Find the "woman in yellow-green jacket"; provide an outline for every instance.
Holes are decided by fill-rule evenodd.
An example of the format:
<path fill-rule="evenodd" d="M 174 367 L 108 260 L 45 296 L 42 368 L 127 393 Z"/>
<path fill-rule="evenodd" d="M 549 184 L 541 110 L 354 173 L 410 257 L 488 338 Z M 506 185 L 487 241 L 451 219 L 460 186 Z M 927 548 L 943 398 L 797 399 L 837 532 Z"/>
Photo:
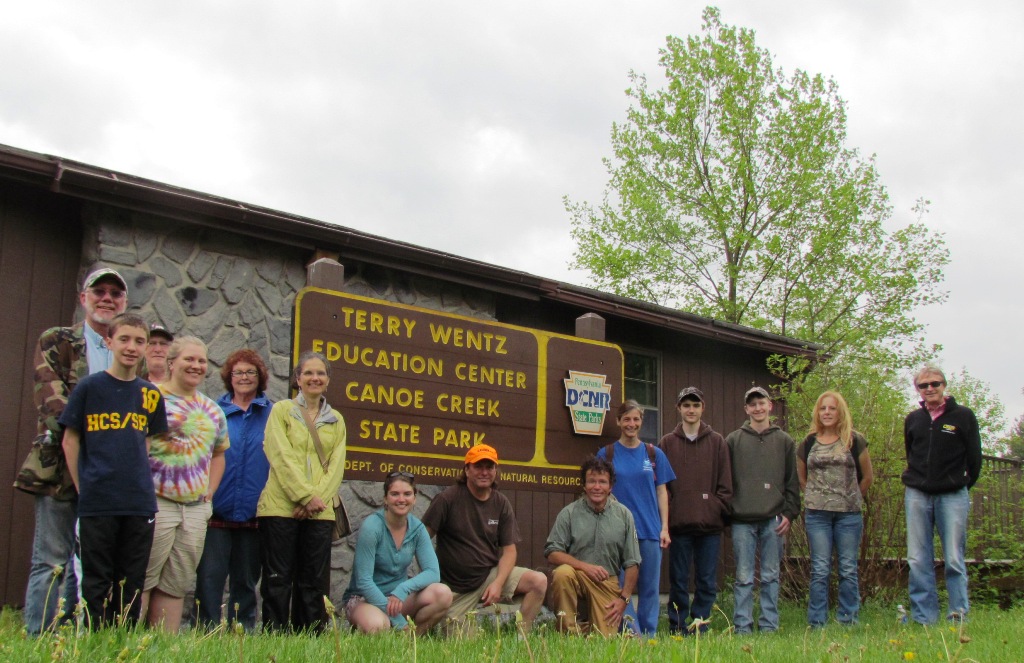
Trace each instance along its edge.
<path fill-rule="evenodd" d="M 299 393 L 294 399 L 278 402 L 273 406 L 265 432 L 264 447 L 270 466 L 269 478 L 257 505 L 263 571 L 261 589 L 264 628 L 268 630 L 288 629 L 322 631 L 328 622 L 322 597 L 328 594 L 334 512 L 332 505 L 342 482 L 346 449 L 346 429 L 343 417 L 328 404 L 324 395 L 330 380 L 330 364 L 322 354 L 306 351 L 299 358 L 293 378 Z M 310 427 L 315 428 L 322 449 L 323 463 Z"/>

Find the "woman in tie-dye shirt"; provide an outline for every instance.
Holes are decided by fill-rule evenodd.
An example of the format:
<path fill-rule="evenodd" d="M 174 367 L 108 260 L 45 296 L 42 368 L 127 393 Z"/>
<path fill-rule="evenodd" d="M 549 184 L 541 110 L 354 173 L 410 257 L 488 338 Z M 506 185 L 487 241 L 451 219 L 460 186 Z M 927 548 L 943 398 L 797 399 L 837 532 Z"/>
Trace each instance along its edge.
<path fill-rule="evenodd" d="M 220 406 L 197 390 L 207 374 L 207 348 L 197 337 L 183 336 L 173 342 L 168 352 L 169 379 L 159 386 L 165 398 L 168 423 L 167 433 L 154 437 L 149 454 L 158 506 L 152 551 L 146 576 L 143 610 L 152 626 L 162 624 L 165 631 L 176 632 L 180 626 L 186 592 L 194 586 L 197 568 L 204 546 L 207 524 L 211 514 L 211 501 L 224 473 L 224 453 L 229 445 L 226 420 Z"/>

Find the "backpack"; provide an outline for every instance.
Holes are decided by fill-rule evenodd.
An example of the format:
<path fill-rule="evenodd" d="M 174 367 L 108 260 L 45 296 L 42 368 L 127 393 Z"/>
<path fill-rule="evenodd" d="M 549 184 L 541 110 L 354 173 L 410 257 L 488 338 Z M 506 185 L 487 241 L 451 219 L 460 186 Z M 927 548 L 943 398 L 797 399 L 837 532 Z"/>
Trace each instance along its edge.
<path fill-rule="evenodd" d="M 657 486 L 656 457 L 654 445 L 650 443 L 644 443 L 647 449 L 649 459 L 654 475 L 654 482 Z M 606 461 L 611 465 L 613 461 L 615 443 L 614 442 L 604 447 L 606 454 Z"/>

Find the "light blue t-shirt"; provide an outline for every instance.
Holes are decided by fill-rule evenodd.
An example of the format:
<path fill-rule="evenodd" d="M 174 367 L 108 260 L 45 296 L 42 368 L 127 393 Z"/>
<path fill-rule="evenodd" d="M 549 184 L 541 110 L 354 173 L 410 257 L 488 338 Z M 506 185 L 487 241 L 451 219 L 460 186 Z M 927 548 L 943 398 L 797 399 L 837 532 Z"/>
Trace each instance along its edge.
<path fill-rule="evenodd" d="M 615 497 L 630 510 L 634 518 L 638 539 L 643 540 L 660 540 L 661 522 L 656 491 L 656 487 L 674 480 L 676 476 L 666 456 L 660 448 L 654 447 L 656 468 L 651 466 L 650 457 L 645 443 L 631 450 L 616 440 L 613 458 L 613 463 L 616 477 L 612 492 Z M 599 458 L 606 459 L 606 450 L 603 446 L 597 454 Z M 658 479 L 655 484 L 655 473 Z"/>
<path fill-rule="evenodd" d="M 112 354 L 102 337 L 86 322 L 83 326 L 86 345 L 86 355 L 90 374 L 107 370 L 112 364 Z"/>

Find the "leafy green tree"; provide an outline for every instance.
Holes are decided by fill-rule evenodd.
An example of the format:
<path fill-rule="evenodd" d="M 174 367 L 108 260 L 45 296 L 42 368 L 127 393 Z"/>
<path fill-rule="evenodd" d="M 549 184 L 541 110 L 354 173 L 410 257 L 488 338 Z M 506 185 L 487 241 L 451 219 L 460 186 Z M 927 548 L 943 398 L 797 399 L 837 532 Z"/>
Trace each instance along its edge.
<path fill-rule="evenodd" d="M 965 367 L 960 370 L 947 375 L 947 393 L 955 398 L 957 402 L 969 407 L 974 411 L 979 423 L 979 429 L 984 453 L 992 455 L 1004 455 L 1007 450 L 1004 438 L 1006 428 L 1005 408 L 999 396 L 993 393 L 988 383 L 971 375 Z"/>
<path fill-rule="evenodd" d="M 613 159 L 604 160 L 610 179 L 601 205 L 565 200 L 577 246 L 573 266 L 591 271 L 597 288 L 821 344 L 826 355 L 852 354 L 895 371 L 921 352 L 917 342 L 921 326 L 911 314 L 916 306 L 941 301 L 946 296 L 940 287 L 948 253 L 941 235 L 928 231 L 920 221 L 926 203 L 920 203 L 918 221 L 889 231 L 891 208 L 874 163 L 846 145 L 846 107 L 833 80 L 799 70 L 788 76 L 774 65 L 770 53 L 756 44 L 754 31 L 722 24 L 717 8 L 704 10 L 702 34 L 684 39 L 669 36 L 659 59 L 667 81 L 662 88 L 651 88 L 645 76 L 632 72 L 626 121 L 612 127 Z"/>
<path fill-rule="evenodd" d="M 1024 461 L 1024 416 L 1016 418 L 1010 433 L 1010 435 L 1006 440 L 1006 457 Z"/>

